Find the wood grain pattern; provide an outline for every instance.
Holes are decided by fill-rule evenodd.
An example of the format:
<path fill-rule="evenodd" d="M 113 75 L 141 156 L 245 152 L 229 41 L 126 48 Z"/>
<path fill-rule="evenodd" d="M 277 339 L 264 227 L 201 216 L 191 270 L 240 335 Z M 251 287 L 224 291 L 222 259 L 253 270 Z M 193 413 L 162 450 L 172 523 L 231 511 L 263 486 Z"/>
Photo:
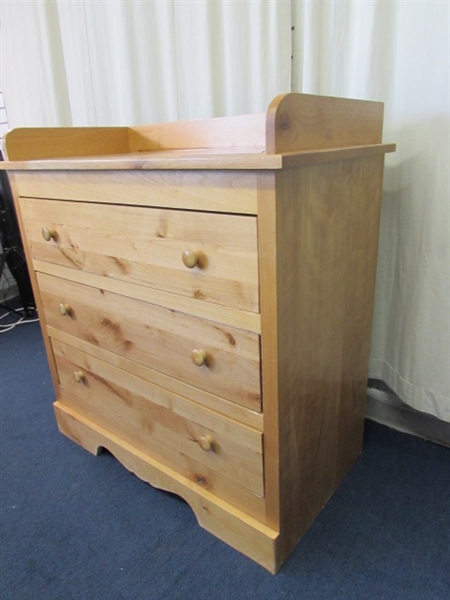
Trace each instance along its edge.
<path fill-rule="evenodd" d="M 144 404 L 151 404 L 170 411 L 175 415 L 214 432 L 232 442 L 241 446 L 241 450 L 249 450 L 260 455 L 262 454 L 262 433 L 255 429 L 181 396 L 153 383 L 147 381 L 134 374 L 120 368 L 57 339 L 52 339 L 52 346 L 56 360 L 64 364 L 64 368 L 58 368 L 58 372 L 65 382 L 65 387 L 74 391 L 76 395 L 85 395 L 93 401 L 100 403 L 104 401 L 103 394 L 114 393 L 114 388 L 121 388 L 125 396 L 130 396 L 129 400 L 121 398 L 125 407 L 131 405 L 133 401 L 132 395 L 139 396 Z M 78 383 L 72 377 L 72 371 L 80 371 L 84 373 L 85 386 L 73 385 Z M 93 380 L 88 386 L 89 373 Z M 106 386 L 103 390 L 95 386 Z"/>
<path fill-rule="evenodd" d="M 26 234 L 34 258 L 112 278 L 147 286 L 193 298 L 253 312 L 259 312 L 256 217 L 168 210 L 117 205 L 113 212 L 108 204 L 78 203 L 22 198 L 21 203 L 26 225 Z M 199 257 L 197 266 L 191 269 L 186 268 L 182 260 L 182 252 L 190 248 Z M 44 227 L 55 231 L 54 239 L 46 241 L 41 233 Z"/>
<path fill-rule="evenodd" d="M 92 127 L 16 128 L 5 135 L 5 145 L 8 161 L 27 161 L 39 159 L 48 159 L 136 154 L 150 151 L 187 150 L 197 150 L 228 148 L 228 153 L 234 148 L 238 148 L 243 152 L 259 153 L 264 149 L 265 139 L 265 113 L 214 118 L 201 120 L 154 124 L 131 127 Z"/>
<path fill-rule="evenodd" d="M 37 277 L 44 305 L 46 323 L 72 335 L 166 374 L 206 390 L 213 389 L 218 395 L 258 411 L 261 405 L 260 378 L 259 336 L 252 333 L 226 327 L 161 307 L 155 306 L 98 289 L 59 279 L 39 273 Z M 200 369 L 192 364 L 190 355 L 193 348 L 203 348 L 208 356 L 207 364 Z M 60 303 L 67 303 L 72 309 L 69 317 L 61 317 L 58 308 Z"/>
<path fill-rule="evenodd" d="M 109 156 L 103 155 L 62 159 L 42 159 L 17 161 L 4 163 L 0 162 L 0 170 L 23 171 L 65 171 L 69 170 L 84 171 L 138 171 L 171 170 L 191 171 L 196 170 L 215 171 L 219 170 L 278 169 L 282 168 L 282 154 L 267 154 L 259 150 L 244 148 L 225 148 L 214 151 L 202 149 L 193 150 L 188 152 L 184 150 L 171 150 L 135 153 L 117 154 Z"/>
<path fill-rule="evenodd" d="M 129 146 L 131 152 L 135 152 L 182 149 L 211 149 L 215 151 L 219 148 L 251 148 L 253 152 L 263 149 L 265 144 L 265 113 L 259 114 L 243 115 L 167 123 L 131 127 L 129 131 Z"/>
<path fill-rule="evenodd" d="M 271 102 L 266 114 L 229 116 L 202 120 L 147 125 L 128 128 L 57 128 L 49 129 L 35 128 L 14 130 L 6 136 L 5 144 L 9 162 L 5 164 L 0 163 L 0 169 L 18 170 L 86 170 L 225 169 L 280 169 L 285 166 L 344 159 L 352 146 L 373 154 L 393 151 L 394 145 L 389 148 L 381 144 L 383 115 L 383 103 L 295 93 L 279 95 Z M 334 149 L 334 157 L 325 151 Z M 285 160 L 284 153 L 293 154 Z M 350 155 L 357 156 L 355 152 L 350 150 Z"/>
<path fill-rule="evenodd" d="M 270 243 L 276 238 L 276 272 L 273 281 L 261 279 L 261 301 L 263 309 L 276 303 L 276 332 L 268 333 L 264 315 L 262 319 L 262 363 L 277 361 L 277 370 L 263 367 L 263 378 L 277 376 L 276 382 L 269 381 L 273 394 L 270 401 L 277 405 L 264 412 L 265 451 L 279 449 L 277 475 L 274 467 L 266 471 L 266 486 L 268 497 L 269 523 L 275 523 L 277 503 L 269 500 L 270 488 L 279 489 L 279 525 L 281 533 L 278 548 L 278 562 L 282 562 L 317 515 L 358 456 L 361 450 L 376 262 L 383 161 L 378 157 L 288 170 L 276 175 L 276 203 L 264 202 L 260 210 L 267 210 L 264 221 L 273 224 Z M 277 426 L 269 414 L 277 410 Z M 262 381 L 265 400 L 267 381 Z"/>
<path fill-rule="evenodd" d="M 55 128 L 17 128 L 7 133 L 5 137 L 5 145 L 8 161 L 27 161 L 39 159 L 48 159 L 68 157 L 78 157 L 98 155 L 111 155 L 129 152 L 128 127 L 73 127 Z"/>
<path fill-rule="evenodd" d="M 88 355 L 84 355 L 72 347 L 61 344 L 55 340 L 53 345 L 61 386 L 61 401 L 144 451 L 150 452 L 160 460 L 208 489 L 217 489 L 219 484 L 222 492 L 230 502 L 237 488 L 230 482 L 234 482 L 260 495 L 264 495 L 261 433 L 193 403 L 162 388 L 151 385 L 135 376 Z M 208 453 L 201 448 L 201 437 L 211 436 L 212 448 Z M 75 380 L 74 373 L 83 372 L 82 380 Z"/>
<path fill-rule="evenodd" d="M 54 388 L 57 395 L 59 391 L 59 383 L 56 365 L 54 359 L 51 345 L 47 335 L 45 321 L 41 317 L 44 313 L 44 308 L 33 265 L 33 261 L 30 248 L 26 240 L 25 227 L 25 223 L 21 213 L 19 201 L 19 194 L 17 186 L 16 175 L 13 173 L 9 173 L 9 180 L 15 206 L 18 221 L 22 238 L 27 267 L 31 282 L 35 301 L 39 317 L 39 322 L 42 334 L 49 365 L 50 372 Z"/>
<path fill-rule="evenodd" d="M 56 341 L 73 348 L 87 355 L 107 363 L 114 368 L 125 371 L 155 386 L 163 388 L 177 395 L 182 396 L 213 411 L 233 419 L 258 431 L 263 432 L 263 418 L 262 413 L 254 411 L 215 395 L 212 390 L 203 390 L 188 383 L 174 378 L 105 349 L 99 347 L 64 332 L 51 326 L 47 326 L 46 334 L 50 336 L 54 343 Z"/>
<path fill-rule="evenodd" d="M 177 494 L 186 500 L 194 512 L 201 526 L 229 545 L 252 559 L 273 573 L 276 569 L 274 558 L 278 533 L 250 516 L 245 512 L 234 507 L 207 490 L 199 490 L 195 484 L 175 471 L 165 466 L 148 454 L 140 451 L 130 444 L 60 403 L 56 402 L 54 407 L 60 431 L 93 454 L 97 454 L 99 448 L 106 448 L 129 470 L 155 487 Z"/>
<path fill-rule="evenodd" d="M 128 282 L 113 279 L 38 260 L 34 259 L 32 264 L 36 271 L 53 275 L 62 279 L 76 282 L 147 302 L 189 314 L 204 319 L 210 320 L 225 325 L 257 333 L 261 331 L 259 314 L 210 303 L 205 303 L 199 299 L 186 297 Z"/>
<path fill-rule="evenodd" d="M 292 151 L 281 154 L 283 168 L 288 168 L 296 166 L 320 164 L 365 157 L 379 156 L 388 153 L 395 152 L 397 144 L 389 143 L 383 144 L 376 144 L 365 146 L 353 146 L 324 149 L 318 149 L 314 151 Z"/>
<path fill-rule="evenodd" d="M 266 523 L 275 530 L 280 530 L 280 504 L 282 491 L 280 487 L 280 460 L 279 417 L 278 334 L 278 293 L 284 293 L 277 284 L 277 265 L 279 260 L 287 260 L 290 264 L 290 257 L 279 257 L 277 251 L 277 221 L 276 214 L 277 202 L 275 182 L 275 172 L 259 175 L 258 186 L 258 233 L 260 276 L 261 332 L 261 360 L 264 431 L 264 448 L 266 491 Z"/>
<path fill-rule="evenodd" d="M 333 147 L 325 149 L 307 150 L 288 150 L 275 154 L 264 152 L 255 152 L 245 148 L 221 149 L 214 152 L 208 149 L 185 151 L 163 151 L 146 153 L 74 158 L 70 159 L 51 159 L 27 161 L 0 162 L 0 170 L 8 170 L 18 172 L 35 172 L 48 171 L 57 173 L 72 170 L 90 172 L 112 171 L 143 172 L 175 170 L 184 171 L 200 171 L 210 172 L 219 171 L 277 170 L 287 167 L 305 164 L 315 164 L 364 156 L 373 156 L 395 151 L 395 143 L 360 145 L 359 146 Z"/>
<path fill-rule="evenodd" d="M 296 151 L 380 144 L 382 139 L 383 112 L 384 106 L 381 102 L 365 101 L 341 98 L 291 93 L 278 96 L 271 103 L 267 112 L 266 135 L 266 152 L 270 154 Z"/>
<path fill-rule="evenodd" d="M 16 175 L 16 180 L 19 194 L 23 197 L 58 199 L 88 202 L 120 204 L 242 214 L 256 214 L 256 174 L 252 172 L 199 172 L 193 171 L 157 172 L 78 172 L 62 171 L 60 172 L 22 172 Z"/>

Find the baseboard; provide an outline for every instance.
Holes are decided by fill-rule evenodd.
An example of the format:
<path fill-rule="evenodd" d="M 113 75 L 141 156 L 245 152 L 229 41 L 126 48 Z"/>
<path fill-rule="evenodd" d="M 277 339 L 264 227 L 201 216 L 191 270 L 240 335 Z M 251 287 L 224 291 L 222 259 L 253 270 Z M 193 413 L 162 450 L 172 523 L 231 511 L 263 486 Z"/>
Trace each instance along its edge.
<path fill-rule="evenodd" d="M 417 436 L 426 440 L 445 446 L 450 447 L 450 424 L 431 415 L 415 410 L 404 403 L 390 389 L 380 389 L 377 387 L 369 387 L 367 391 L 366 418 L 400 431 Z"/>

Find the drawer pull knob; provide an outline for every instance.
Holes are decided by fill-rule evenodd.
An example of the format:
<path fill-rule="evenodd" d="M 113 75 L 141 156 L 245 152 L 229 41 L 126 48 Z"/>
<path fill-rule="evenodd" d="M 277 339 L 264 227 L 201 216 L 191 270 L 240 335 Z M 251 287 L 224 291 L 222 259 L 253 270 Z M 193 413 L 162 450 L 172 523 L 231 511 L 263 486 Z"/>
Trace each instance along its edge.
<path fill-rule="evenodd" d="M 189 268 L 193 268 L 194 267 L 198 264 L 198 259 L 199 261 L 197 254 L 193 251 L 189 249 L 187 249 L 183 251 L 182 256 L 182 260 L 185 266 Z"/>
<path fill-rule="evenodd" d="M 73 375 L 76 382 L 79 383 L 83 382 L 85 377 L 84 373 L 81 371 L 74 371 Z"/>
<path fill-rule="evenodd" d="M 59 311 L 62 316 L 65 316 L 70 315 L 71 309 L 69 305 L 67 304 L 62 303 L 60 304 L 59 305 Z"/>
<path fill-rule="evenodd" d="M 191 357 L 192 361 L 195 365 L 200 367 L 206 363 L 206 354 L 204 350 L 198 349 L 193 349 L 191 353 Z"/>
<path fill-rule="evenodd" d="M 49 241 L 52 239 L 56 239 L 57 235 L 56 231 L 53 229 L 45 227 L 43 227 L 42 230 L 42 234 L 43 238 L 47 241 Z"/>
<path fill-rule="evenodd" d="M 202 449 L 207 452 L 211 451 L 213 448 L 213 441 L 212 436 L 209 435 L 205 436 L 201 436 L 199 440 L 199 444 Z"/>

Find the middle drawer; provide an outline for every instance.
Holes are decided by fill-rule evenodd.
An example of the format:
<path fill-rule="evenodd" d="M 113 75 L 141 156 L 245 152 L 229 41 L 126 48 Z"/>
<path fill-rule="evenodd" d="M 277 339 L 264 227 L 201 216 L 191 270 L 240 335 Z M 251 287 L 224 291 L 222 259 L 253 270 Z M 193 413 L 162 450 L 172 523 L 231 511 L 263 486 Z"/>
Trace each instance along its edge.
<path fill-rule="evenodd" d="M 109 351 L 178 379 L 254 410 L 261 411 L 260 353 L 259 336 L 255 333 L 233 328 L 145 302 L 41 273 L 36 273 L 44 306 L 46 323 L 50 326 Z"/>
<path fill-rule="evenodd" d="M 27 198 L 21 198 L 20 203 L 33 258 L 120 280 L 126 281 L 212 303 L 258 313 L 259 303 L 256 216 L 170 210 L 146 207 L 113 205 Z"/>

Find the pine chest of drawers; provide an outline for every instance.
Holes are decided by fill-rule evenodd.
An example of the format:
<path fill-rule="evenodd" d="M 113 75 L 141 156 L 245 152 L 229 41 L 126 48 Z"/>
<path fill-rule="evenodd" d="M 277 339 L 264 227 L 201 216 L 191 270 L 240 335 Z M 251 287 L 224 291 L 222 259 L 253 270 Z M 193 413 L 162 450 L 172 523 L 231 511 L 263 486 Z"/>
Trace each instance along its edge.
<path fill-rule="evenodd" d="M 9 171 L 57 397 L 54 406 L 59 430 L 93 453 L 106 447 L 125 467 L 153 485 L 180 495 L 191 505 L 201 526 L 275 573 L 351 467 L 361 451 L 384 158 L 395 146 L 381 143 L 382 105 L 378 103 L 294 94 L 276 97 L 265 114 L 126 128 L 18 129 L 6 137 Z"/>

